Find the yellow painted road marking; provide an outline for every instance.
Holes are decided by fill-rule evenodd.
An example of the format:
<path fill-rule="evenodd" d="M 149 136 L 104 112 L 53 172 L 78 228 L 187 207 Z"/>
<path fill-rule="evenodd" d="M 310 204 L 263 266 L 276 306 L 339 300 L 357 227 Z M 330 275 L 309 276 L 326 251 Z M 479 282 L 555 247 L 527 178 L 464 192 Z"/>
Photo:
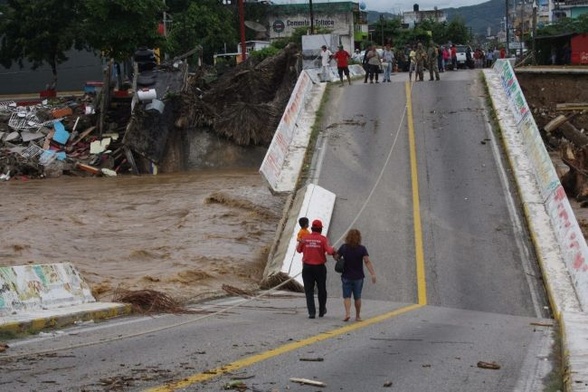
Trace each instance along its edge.
<path fill-rule="evenodd" d="M 411 84 L 406 81 L 405 88 L 407 100 L 407 121 L 409 141 L 412 188 L 413 214 L 413 219 L 415 242 L 416 274 L 417 278 L 418 303 L 401 308 L 366 320 L 362 322 L 355 323 L 301 340 L 280 346 L 274 349 L 262 352 L 236 361 L 208 371 L 192 375 L 182 380 L 165 385 L 147 389 L 146 392 L 169 392 L 188 387 L 194 384 L 200 383 L 240 369 L 301 348 L 357 330 L 418 309 L 426 305 L 427 300 L 422 231 L 420 211 L 416 149 L 412 108 Z"/>
<path fill-rule="evenodd" d="M 414 304 L 359 322 L 353 323 L 343 327 L 316 335 L 299 341 L 286 344 L 271 350 L 266 351 L 239 360 L 208 371 L 190 376 L 182 380 L 162 386 L 152 388 L 147 390 L 149 392 L 169 392 L 188 387 L 194 384 L 206 381 L 237 370 L 280 355 L 332 338 L 363 328 L 420 308 L 422 305 L 418 304 Z"/>
<path fill-rule="evenodd" d="M 407 112 L 407 121 L 409 142 L 411 173 L 413 210 L 413 220 L 415 243 L 416 274 L 417 280 L 418 300 L 418 304 L 423 305 L 427 305 L 426 281 L 425 274 L 423 244 L 419 196 L 418 177 L 416 151 L 416 145 L 415 140 L 412 107 L 411 84 L 407 81 L 405 85 Z"/>

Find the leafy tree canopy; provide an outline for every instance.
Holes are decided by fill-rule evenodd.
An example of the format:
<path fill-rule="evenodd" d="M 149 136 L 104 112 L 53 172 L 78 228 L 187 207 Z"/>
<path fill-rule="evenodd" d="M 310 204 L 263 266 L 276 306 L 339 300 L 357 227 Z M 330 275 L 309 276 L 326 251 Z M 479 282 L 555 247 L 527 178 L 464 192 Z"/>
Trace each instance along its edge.
<path fill-rule="evenodd" d="M 105 57 L 121 61 L 129 59 L 138 47 L 144 46 L 153 48 L 160 45 L 162 38 L 157 32 L 158 25 L 162 18 L 165 5 L 162 0 L 85 0 L 79 2 L 83 7 L 82 12 L 84 17 L 79 23 L 79 34 L 90 48 L 101 51 Z"/>
<path fill-rule="evenodd" d="M 559 20 L 554 23 L 541 28 L 537 28 L 537 36 L 546 36 L 557 35 L 567 33 L 584 33 L 588 31 L 588 12 L 573 19 L 569 18 L 564 18 Z"/>
<path fill-rule="evenodd" d="M 204 49 L 204 57 L 210 61 L 214 52 L 219 52 L 226 46 L 232 48 L 229 52 L 235 51 L 237 43 L 237 32 L 232 12 L 218 0 L 178 1 L 170 7 L 173 23 L 169 31 L 166 49 L 171 56 L 182 54 L 192 49 L 197 45 L 201 45 Z"/>
<path fill-rule="evenodd" d="M 442 45 L 449 42 L 458 43 L 468 43 L 471 39 L 468 28 L 460 18 L 456 18 L 449 22 L 438 22 L 432 19 L 427 19 L 417 24 L 414 28 L 402 29 L 399 24 L 392 34 L 393 45 L 397 48 L 403 47 L 408 44 L 411 45 L 420 42 L 426 45 L 432 42 Z M 374 41 L 378 42 L 375 35 Z M 374 33 L 376 35 L 377 29 Z"/>
<path fill-rule="evenodd" d="M 39 1 L 17 0 L 10 0 L 0 6 L 0 11 L 3 15 L 0 19 L 0 64 L 7 68 L 16 63 L 23 67 L 25 61 L 30 61 L 34 70 L 45 63 L 51 67 L 55 83 L 57 79 L 57 66 L 67 60 L 65 53 L 74 45 L 76 35 L 74 26 L 79 14 L 79 6 L 81 2 L 73 0 L 49 0 Z"/>

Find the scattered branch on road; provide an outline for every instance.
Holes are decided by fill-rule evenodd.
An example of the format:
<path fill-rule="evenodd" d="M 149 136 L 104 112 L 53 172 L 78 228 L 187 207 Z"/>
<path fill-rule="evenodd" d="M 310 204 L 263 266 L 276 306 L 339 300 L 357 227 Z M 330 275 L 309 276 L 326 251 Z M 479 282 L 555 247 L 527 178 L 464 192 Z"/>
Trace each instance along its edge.
<path fill-rule="evenodd" d="M 172 313 L 176 314 L 199 313 L 205 313 L 207 311 L 187 309 L 176 300 L 166 294 L 153 290 L 138 290 L 134 291 L 130 290 L 122 290 L 118 289 L 113 296 L 113 301 L 130 304 L 139 312 L 144 313 Z"/>
<path fill-rule="evenodd" d="M 326 387 L 327 384 L 323 382 L 311 380 L 310 379 L 298 378 L 290 378 L 290 381 L 298 383 L 305 385 L 309 385 L 322 387 Z"/>
<path fill-rule="evenodd" d="M 477 367 L 485 369 L 488 369 L 497 370 L 501 368 L 502 367 L 495 362 L 488 362 L 480 361 L 477 363 Z"/>

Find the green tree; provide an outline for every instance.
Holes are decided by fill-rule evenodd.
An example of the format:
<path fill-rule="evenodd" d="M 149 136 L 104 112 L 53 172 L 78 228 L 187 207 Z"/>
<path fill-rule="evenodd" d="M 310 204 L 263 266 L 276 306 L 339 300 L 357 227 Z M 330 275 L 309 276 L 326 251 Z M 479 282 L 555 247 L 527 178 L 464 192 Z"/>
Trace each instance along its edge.
<path fill-rule="evenodd" d="M 386 19 L 381 17 L 377 22 L 369 26 L 369 29 L 372 33 L 372 37 L 371 37 L 375 44 L 380 45 L 384 45 L 387 43 L 391 43 L 393 46 L 396 36 L 398 35 L 401 28 L 401 23 L 400 19 L 396 18 L 392 19 Z"/>
<path fill-rule="evenodd" d="M 10 0 L 0 6 L 0 54 L 0 64 L 7 68 L 16 63 L 23 69 L 25 60 L 30 62 L 33 70 L 45 64 L 51 67 L 53 78 L 50 84 L 50 88 L 56 87 L 58 65 L 68 60 L 65 53 L 73 47 L 76 40 L 75 25 L 79 15 L 79 6 L 81 2 L 74 0 L 47 0 L 41 1 L 19 0 Z"/>
<path fill-rule="evenodd" d="M 446 22 L 439 22 L 432 19 L 426 19 L 418 26 L 421 30 L 426 31 L 430 33 L 429 38 L 434 42 L 440 44 L 446 43 L 448 40 L 448 27 Z"/>
<path fill-rule="evenodd" d="M 78 2 L 83 6 L 83 19 L 79 21 L 79 29 L 78 33 L 88 47 L 100 51 L 104 57 L 122 61 L 129 59 L 139 47 L 144 46 L 151 48 L 158 47 L 162 42 L 162 38 L 157 32 L 158 25 L 162 18 L 165 5 L 162 0 L 86 0 Z"/>
<path fill-rule="evenodd" d="M 548 36 L 561 34 L 568 33 L 584 33 L 588 31 L 588 14 L 585 13 L 573 19 L 569 18 L 563 18 L 559 20 L 554 23 L 548 25 L 537 29 L 537 36 Z"/>
<path fill-rule="evenodd" d="M 464 21 L 461 17 L 457 17 L 452 19 L 447 26 L 446 35 L 447 41 L 457 44 L 466 44 L 470 42 L 471 38 L 470 32 Z"/>
<path fill-rule="evenodd" d="M 167 39 L 166 49 L 170 55 L 175 56 L 186 52 L 198 45 L 203 46 L 204 57 L 207 62 L 212 62 L 213 54 L 222 50 L 226 47 L 231 48 L 228 52 L 235 51 L 238 40 L 237 30 L 231 10 L 217 0 L 199 0 L 195 1 L 177 1 L 174 8 L 181 2 L 186 9 L 170 8 L 173 20 Z"/>

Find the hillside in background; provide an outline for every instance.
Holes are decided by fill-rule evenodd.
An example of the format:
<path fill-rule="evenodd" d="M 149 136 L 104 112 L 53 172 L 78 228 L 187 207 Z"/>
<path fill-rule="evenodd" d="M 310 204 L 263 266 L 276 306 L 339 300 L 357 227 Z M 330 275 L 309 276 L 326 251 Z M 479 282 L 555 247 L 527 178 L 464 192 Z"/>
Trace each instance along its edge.
<path fill-rule="evenodd" d="M 447 16 L 447 20 L 449 21 L 456 17 L 460 17 L 464 20 L 466 25 L 470 28 L 473 34 L 486 36 L 488 28 L 491 28 L 490 35 L 495 35 L 501 28 L 505 15 L 505 2 L 502 0 L 491 0 L 483 3 L 471 6 L 467 6 L 456 8 L 443 9 Z"/>
<path fill-rule="evenodd" d="M 488 32 L 488 28 L 490 28 L 490 34 L 495 35 L 501 28 L 501 24 L 505 16 L 505 2 L 502 0 L 491 0 L 480 4 L 455 8 L 442 9 L 445 13 L 449 22 L 454 18 L 459 17 L 463 19 L 465 23 L 471 30 L 472 34 L 486 36 Z M 392 18 L 397 17 L 392 13 L 380 13 L 376 11 L 368 11 L 368 23 L 373 23 L 377 22 L 381 14 L 386 18 Z M 425 11 L 428 9 L 420 9 Z"/>

